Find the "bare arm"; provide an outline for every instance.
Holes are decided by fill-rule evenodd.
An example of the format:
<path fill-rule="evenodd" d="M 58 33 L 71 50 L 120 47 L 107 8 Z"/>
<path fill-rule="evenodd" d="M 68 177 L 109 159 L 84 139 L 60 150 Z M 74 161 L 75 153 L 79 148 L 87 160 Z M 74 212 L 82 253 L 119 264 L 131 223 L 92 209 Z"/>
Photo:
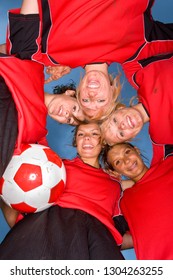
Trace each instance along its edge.
<path fill-rule="evenodd" d="M 37 0 L 23 0 L 20 12 L 22 14 L 38 14 L 39 12 Z"/>
<path fill-rule="evenodd" d="M 134 185 L 134 181 L 130 180 L 131 179 L 125 180 L 121 180 L 121 178 L 120 174 L 119 174 L 115 171 L 108 169 L 104 169 L 105 172 L 111 176 L 116 178 L 120 178 L 119 179 L 121 182 L 121 187 L 123 191 L 127 189 L 128 188 L 132 187 Z"/>
<path fill-rule="evenodd" d="M 0 44 L 0 53 L 2 53 L 6 54 L 6 44 L 4 43 L 5 44 Z"/>
<path fill-rule="evenodd" d="M 10 227 L 13 227 L 15 224 L 17 217 L 19 213 L 19 212 L 15 210 L 10 207 L 1 199 L 0 200 L 0 207 L 7 222 Z"/>
<path fill-rule="evenodd" d="M 128 188 L 132 187 L 134 185 L 134 181 L 130 180 L 122 180 L 121 184 L 122 188 L 123 191 L 127 189 Z"/>

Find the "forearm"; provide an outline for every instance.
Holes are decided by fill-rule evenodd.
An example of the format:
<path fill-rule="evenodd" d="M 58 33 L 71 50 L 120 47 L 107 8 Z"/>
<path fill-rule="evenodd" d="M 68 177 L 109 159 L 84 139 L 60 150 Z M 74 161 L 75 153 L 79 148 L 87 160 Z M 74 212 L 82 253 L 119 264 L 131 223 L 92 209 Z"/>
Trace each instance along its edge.
<path fill-rule="evenodd" d="M 0 207 L 3 213 L 4 217 L 6 220 L 9 226 L 12 227 L 15 225 L 17 217 L 19 213 L 19 212 L 10 207 L 1 199 L 0 200 Z"/>
<path fill-rule="evenodd" d="M 21 8 L 20 13 L 25 15 L 28 14 L 38 14 L 39 12 L 37 0 L 23 0 Z"/>
<path fill-rule="evenodd" d="M 128 188 L 132 187 L 134 185 L 134 181 L 130 180 L 122 180 L 121 185 L 123 191 L 124 191 Z"/>
<path fill-rule="evenodd" d="M 6 44 L 4 43 L 5 44 L 0 44 L 0 53 L 2 53 L 6 54 Z"/>

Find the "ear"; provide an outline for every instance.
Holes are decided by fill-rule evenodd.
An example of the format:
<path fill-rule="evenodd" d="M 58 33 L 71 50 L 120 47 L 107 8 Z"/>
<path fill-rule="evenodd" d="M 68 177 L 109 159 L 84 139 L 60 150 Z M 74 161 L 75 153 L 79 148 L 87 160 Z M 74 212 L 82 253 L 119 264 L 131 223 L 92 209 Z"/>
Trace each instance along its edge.
<path fill-rule="evenodd" d="M 140 151 L 138 147 L 135 146 L 134 148 L 139 155 L 140 155 Z"/>
<path fill-rule="evenodd" d="M 123 104 L 121 103 L 120 103 L 118 105 L 117 103 L 116 110 L 122 109 L 127 107 Z"/>
<path fill-rule="evenodd" d="M 72 97 L 76 95 L 76 92 L 73 90 L 66 90 L 65 93 L 65 95 L 69 96 L 73 96 Z"/>
<path fill-rule="evenodd" d="M 122 103 L 118 102 L 115 104 L 115 110 L 117 110 L 121 109 L 126 108 L 126 105 Z"/>
<path fill-rule="evenodd" d="M 103 139 L 101 139 L 102 148 L 104 148 L 107 144 L 105 140 Z"/>

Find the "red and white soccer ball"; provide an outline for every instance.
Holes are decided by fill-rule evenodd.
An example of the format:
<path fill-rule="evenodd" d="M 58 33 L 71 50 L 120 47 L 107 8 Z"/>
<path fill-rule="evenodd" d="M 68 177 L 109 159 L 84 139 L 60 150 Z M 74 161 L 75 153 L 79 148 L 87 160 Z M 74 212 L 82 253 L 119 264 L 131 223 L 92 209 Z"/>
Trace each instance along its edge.
<path fill-rule="evenodd" d="M 66 173 L 64 165 L 60 157 L 52 150 L 48 147 L 42 145 L 36 144 L 27 144 L 23 146 L 22 151 L 20 155 L 14 155 L 11 160 L 4 173 L 2 178 L 0 178 L 0 195 L 5 202 L 11 207 L 21 212 L 25 213 L 29 213 L 38 212 L 43 210 L 49 207 L 54 204 L 54 203 L 62 193 L 64 191 L 66 179 Z"/>

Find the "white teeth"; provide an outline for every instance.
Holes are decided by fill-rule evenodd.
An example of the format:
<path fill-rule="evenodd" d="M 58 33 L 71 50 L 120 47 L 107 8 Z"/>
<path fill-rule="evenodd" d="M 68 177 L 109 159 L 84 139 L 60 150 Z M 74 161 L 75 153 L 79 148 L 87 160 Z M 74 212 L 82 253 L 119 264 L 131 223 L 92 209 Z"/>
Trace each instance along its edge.
<path fill-rule="evenodd" d="M 99 86 L 95 84 L 89 84 L 88 87 L 89 88 L 93 89 L 98 88 L 99 88 Z"/>
<path fill-rule="evenodd" d="M 127 115 L 127 121 L 130 127 L 133 128 L 133 125 L 129 117 Z"/>
<path fill-rule="evenodd" d="M 100 85 L 99 84 L 97 81 L 92 81 L 88 82 L 88 83 L 87 87 L 92 89 L 96 89 L 99 88 Z"/>
<path fill-rule="evenodd" d="M 92 148 L 94 146 L 87 144 L 82 146 L 84 147 L 82 148 Z"/>
<path fill-rule="evenodd" d="M 59 111 L 58 114 L 59 115 L 61 115 L 62 111 L 62 106 L 61 106 Z"/>
<path fill-rule="evenodd" d="M 134 169 L 136 167 L 137 163 L 136 161 L 131 165 L 130 170 L 130 171 Z"/>

